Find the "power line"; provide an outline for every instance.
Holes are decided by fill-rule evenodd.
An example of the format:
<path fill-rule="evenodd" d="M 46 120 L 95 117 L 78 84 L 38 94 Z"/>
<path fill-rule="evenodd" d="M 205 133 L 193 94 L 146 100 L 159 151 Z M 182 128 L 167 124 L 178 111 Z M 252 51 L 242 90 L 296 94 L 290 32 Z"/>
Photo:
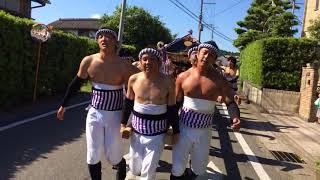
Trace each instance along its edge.
<path fill-rule="evenodd" d="M 215 16 L 219 15 L 227 11 L 241 3 L 245 1 L 245 0 L 242 1 L 240 0 L 239 1 L 232 5 L 222 10 L 215 14 Z"/>
<path fill-rule="evenodd" d="M 232 42 L 233 42 L 233 40 L 227 36 L 222 33 L 218 31 L 214 28 L 212 28 L 212 26 L 202 20 L 203 21 L 201 21 L 204 26 L 208 29 L 212 31 L 220 37 L 227 41 Z M 177 0 L 174 0 L 184 7 L 184 9 L 193 15 L 193 17 L 196 17 L 194 18 L 196 19 L 192 18 L 197 21 L 197 19 L 198 17 L 190 10 Z M 180 9 L 181 9 L 181 5 L 179 8 L 179 4 L 177 7 Z M 173 4 L 177 5 L 176 3 Z M 170 0 L 171 2 L 173 1 L 171 0 Z M 189 15 L 190 17 L 190 14 Z"/>
<path fill-rule="evenodd" d="M 194 20 L 197 22 L 198 22 L 198 16 L 197 16 L 180 2 L 177 0 L 168 0 L 172 3 L 177 7 L 188 15 Z M 203 21 L 201 21 L 204 26 L 208 29 L 212 31 L 217 35 L 223 39 L 232 43 L 233 40 L 227 36 L 213 28 L 207 23 L 202 20 Z M 178 3 L 180 4 L 177 4 Z"/>

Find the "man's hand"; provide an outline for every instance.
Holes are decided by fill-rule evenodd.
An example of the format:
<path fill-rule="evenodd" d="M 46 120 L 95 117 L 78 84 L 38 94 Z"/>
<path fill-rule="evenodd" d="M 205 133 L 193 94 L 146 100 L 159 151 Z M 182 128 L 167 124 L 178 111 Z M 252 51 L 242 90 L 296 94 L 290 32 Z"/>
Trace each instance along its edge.
<path fill-rule="evenodd" d="M 231 128 L 235 131 L 238 132 L 240 129 L 240 119 L 238 118 L 234 118 L 232 124 Z"/>
<path fill-rule="evenodd" d="M 127 139 L 130 137 L 131 133 L 131 128 L 129 127 L 127 127 L 123 125 L 121 125 L 120 131 L 122 138 Z"/>
<path fill-rule="evenodd" d="M 60 105 L 59 111 L 58 109 L 57 116 L 58 120 L 61 120 L 62 121 L 64 117 L 65 108 L 61 106 Z"/>
<path fill-rule="evenodd" d="M 234 100 L 237 104 L 238 105 L 242 104 L 241 103 L 241 99 L 239 95 L 234 95 Z"/>
<path fill-rule="evenodd" d="M 223 103 L 223 97 L 222 96 L 218 96 L 216 101 L 219 103 Z"/>

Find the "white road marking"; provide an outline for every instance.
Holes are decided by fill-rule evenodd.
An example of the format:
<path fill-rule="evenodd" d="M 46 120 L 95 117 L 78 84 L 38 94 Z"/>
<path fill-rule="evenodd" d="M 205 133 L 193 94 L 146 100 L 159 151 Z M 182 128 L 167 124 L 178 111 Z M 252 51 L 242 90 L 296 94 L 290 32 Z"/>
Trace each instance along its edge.
<path fill-rule="evenodd" d="M 262 165 L 259 162 L 257 158 L 243 137 L 241 133 L 237 132 L 234 132 L 235 135 L 237 139 L 243 150 L 247 156 L 253 168 L 257 174 L 260 179 L 265 180 L 271 180 L 271 179 L 264 169 Z M 224 113 L 227 117 L 228 118 L 230 118 L 228 114 L 227 108 L 225 104 L 222 104 L 223 109 Z"/>
<path fill-rule="evenodd" d="M 209 168 L 210 168 L 216 172 L 222 174 L 222 171 L 211 161 L 210 161 L 207 166 Z M 212 172 L 208 170 L 207 170 L 207 172 Z"/>
<path fill-rule="evenodd" d="M 1 127 L 0 128 L 0 132 L 17 126 L 33 121 L 50 115 L 57 113 L 57 110 L 53 110 L 53 111 L 48 112 L 37 116 L 25 119 L 8 125 Z M 84 105 L 89 103 L 91 101 L 87 101 L 77 104 L 66 107 L 66 110 L 74 108 L 80 106 Z"/>

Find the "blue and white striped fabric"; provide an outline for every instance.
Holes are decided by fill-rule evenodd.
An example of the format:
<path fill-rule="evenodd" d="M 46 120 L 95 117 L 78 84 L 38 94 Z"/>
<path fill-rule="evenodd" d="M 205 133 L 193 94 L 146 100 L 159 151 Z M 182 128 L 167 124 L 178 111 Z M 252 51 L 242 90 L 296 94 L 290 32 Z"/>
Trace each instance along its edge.
<path fill-rule="evenodd" d="M 198 47 L 196 46 L 191 48 L 188 50 L 188 57 L 190 57 L 190 56 L 193 51 L 197 51 L 198 49 Z"/>
<path fill-rule="evenodd" d="M 117 39 L 117 33 L 110 29 L 100 29 L 96 32 L 95 39 L 97 40 L 100 34 L 105 33 L 109 33 L 114 36 L 115 39 Z"/>
<path fill-rule="evenodd" d="M 217 48 L 210 44 L 204 43 L 203 43 L 198 46 L 198 50 L 200 50 L 202 48 L 206 48 L 213 52 L 213 53 L 218 54 L 218 52 Z"/>
<path fill-rule="evenodd" d="M 92 86 L 92 91 L 91 106 L 95 108 L 95 109 L 109 111 L 115 111 L 122 110 L 123 106 L 123 100 L 124 98 L 123 91 L 122 87 L 121 89 L 111 90 L 97 89 L 93 87 Z"/>
<path fill-rule="evenodd" d="M 143 55 L 149 53 L 147 54 L 151 54 L 157 57 L 159 61 L 160 60 L 162 59 L 162 55 L 161 54 L 158 50 L 151 48 L 145 48 L 141 50 L 138 57 L 140 58 L 138 59 L 141 59 Z"/>
<path fill-rule="evenodd" d="M 168 128 L 168 124 L 167 115 L 166 113 L 158 115 L 156 115 L 142 114 L 135 111 L 133 111 L 132 121 L 132 125 L 133 129 L 136 133 L 148 136 L 153 136 L 165 133 L 166 132 Z"/>
<path fill-rule="evenodd" d="M 212 112 L 212 114 L 207 113 L 197 112 L 189 108 L 183 107 L 182 107 L 179 118 L 180 122 L 189 127 L 194 128 L 207 128 L 211 126 L 212 125 L 213 117 L 214 116 Z"/>

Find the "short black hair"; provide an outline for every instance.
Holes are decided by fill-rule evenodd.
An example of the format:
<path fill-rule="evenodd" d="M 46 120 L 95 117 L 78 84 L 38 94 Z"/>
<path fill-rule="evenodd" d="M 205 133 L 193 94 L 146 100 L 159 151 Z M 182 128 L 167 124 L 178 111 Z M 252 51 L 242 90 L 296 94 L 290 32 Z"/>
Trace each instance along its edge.
<path fill-rule="evenodd" d="M 217 45 L 215 41 L 211 40 L 203 43 L 208 44 L 209 44 L 213 46 L 219 51 L 219 47 Z"/>
<path fill-rule="evenodd" d="M 230 56 L 227 58 L 228 60 L 229 61 L 236 65 L 237 61 L 235 57 L 231 56 Z"/>

